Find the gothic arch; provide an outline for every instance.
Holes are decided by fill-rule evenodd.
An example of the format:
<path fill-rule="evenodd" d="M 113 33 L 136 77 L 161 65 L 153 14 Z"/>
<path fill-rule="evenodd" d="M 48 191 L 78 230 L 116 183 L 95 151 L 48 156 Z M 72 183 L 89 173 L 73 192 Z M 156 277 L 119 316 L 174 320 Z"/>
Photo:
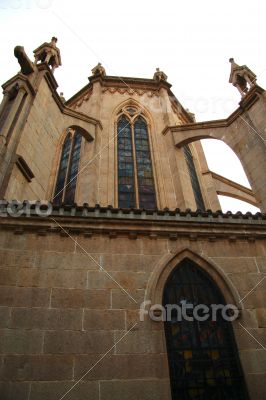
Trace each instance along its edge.
<path fill-rule="evenodd" d="M 50 200 L 53 198 L 54 190 L 55 190 L 56 180 L 61 154 L 63 144 L 69 131 L 70 130 L 74 131 L 78 131 L 82 136 L 86 140 L 90 142 L 93 141 L 93 137 L 87 130 L 80 126 L 73 124 L 64 129 L 62 133 L 59 138 L 56 148 L 54 158 L 52 171 L 50 177 L 47 194 L 47 199 Z M 82 154 L 82 148 L 81 150 L 81 156 Z M 77 184 L 78 186 L 78 181 Z"/>
<path fill-rule="evenodd" d="M 83 137 L 88 141 L 90 142 L 94 140 L 92 135 L 87 130 L 82 127 L 78 125 L 73 124 L 64 129 L 61 135 L 60 135 L 57 148 L 59 148 L 60 149 L 62 144 L 64 141 L 66 136 L 69 129 L 78 130 Z"/>
<path fill-rule="evenodd" d="M 152 129 L 154 129 L 153 119 L 151 114 L 150 112 L 143 104 L 136 100 L 130 97 L 117 105 L 114 109 L 112 115 L 112 120 L 116 120 L 118 115 L 120 114 L 120 110 L 121 110 L 126 107 L 131 107 L 129 106 L 135 107 L 140 110 L 141 110 L 142 114 L 146 120 L 149 128 Z"/>
<path fill-rule="evenodd" d="M 154 150 L 156 146 L 156 141 L 154 136 L 155 128 L 153 119 L 151 114 L 146 107 L 139 102 L 132 98 L 128 98 L 128 99 L 120 103 L 113 111 L 111 121 L 113 125 L 114 133 L 114 137 L 117 138 L 118 121 L 122 115 L 127 115 L 125 111 L 126 109 L 132 107 L 139 111 L 137 111 L 136 115 L 131 117 L 131 120 L 135 122 L 139 117 L 143 118 L 147 124 L 149 145 L 150 147 L 150 155 L 152 163 L 154 184 L 155 186 L 156 200 L 157 206 L 159 209 L 161 204 L 160 197 L 160 192 L 158 189 L 158 183 L 159 175 L 158 166 L 154 154 L 156 153 Z M 118 185 L 117 162 L 117 157 L 118 157 L 116 141 L 115 140 L 113 144 L 114 148 L 114 168 L 115 172 L 114 181 L 115 196 L 114 194 L 115 203 L 118 207 L 118 198 L 117 189 Z"/>
<path fill-rule="evenodd" d="M 247 176 L 258 204 L 262 211 L 266 210 L 266 188 L 263 175 L 261 171 L 265 170 L 266 164 L 265 137 L 264 121 L 262 116 L 265 109 L 265 92 L 255 85 L 254 87 L 240 104 L 240 107 L 232 114 L 227 119 L 212 121 L 192 123 L 181 126 L 173 126 L 166 129 L 162 132 L 165 134 L 170 130 L 173 136 L 174 144 L 179 148 L 186 144 L 202 139 L 215 139 L 220 140 L 227 144 L 235 153 L 238 157 Z"/>
<path fill-rule="evenodd" d="M 158 304 L 162 305 L 163 293 L 167 281 L 172 272 L 177 268 L 183 260 L 188 259 L 193 262 L 209 275 L 211 279 L 215 282 L 217 286 L 223 295 L 227 304 L 234 304 L 238 309 L 242 309 L 243 307 L 242 303 L 239 303 L 240 297 L 237 290 L 232 283 L 223 272 L 219 266 L 199 255 L 188 248 L 185 248 L 174 255 L 167 255 L 162 258 L 156 266 L 149 280 L 145 295 L 145 300 L 149 301 L 150 299 L 152 305 Z"/>

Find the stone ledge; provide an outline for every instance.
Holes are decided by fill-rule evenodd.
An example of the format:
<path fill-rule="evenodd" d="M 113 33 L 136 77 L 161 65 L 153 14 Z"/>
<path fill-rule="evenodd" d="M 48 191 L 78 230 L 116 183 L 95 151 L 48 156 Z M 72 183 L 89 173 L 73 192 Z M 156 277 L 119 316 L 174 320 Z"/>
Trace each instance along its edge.
<path fill-rule="evenodd" d="M 212 240 L 227 239 L 231 241 L 241 240 L 250 241 L 266 238 L 266 214 L 259 213 L 253 214 L 249 212 L 245 214 L 238 212 L 234 214 L 230 212 L 224 213 L 219 210 L 215 212 L 208 210 L 204 211 L 200 210 L 193 211 L 189 209 L 183 211 L 179 209 L 172 210 L 166 209 L 158 210 L 125 209 L 113 208 L 112 206 L 102 207 L 97 203 L 93 208 L 87 204 L 79 205 L 53 205 L 47 212 L 47 206 L 39 202 L 13 202 L 2 201 L 0 213 L 0 226 L 6 230 L 12 230 L 16 234 L 23 234 L 27 232 L 34 232 L 42 236 L 53 233 L 59 234 L 63 236 L 73 235 L 82 235 L 89 237 L 99 234 L 108 235 L 113 241 L 119 236 L 127 236 L 132 239 L 132 235 L 136 240 L 140 235 L 155 240 L 160 237 L 167 239 L 176 240 L 181 237 L 193 238 L 197 240 L 203 239 Z M 10 215 L 11 210 L 15 211 L 15 216 Z M 16 215 L 16 206 L 18 211 Z"/>

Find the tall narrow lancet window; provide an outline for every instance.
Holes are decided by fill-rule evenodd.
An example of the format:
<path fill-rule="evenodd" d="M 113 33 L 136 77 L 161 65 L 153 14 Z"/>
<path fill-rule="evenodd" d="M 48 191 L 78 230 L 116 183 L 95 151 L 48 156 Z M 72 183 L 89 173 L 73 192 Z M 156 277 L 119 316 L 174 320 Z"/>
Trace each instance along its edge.
<path fill-rule="evenodd" d="M 119 207 L 128 208 L 135 207 L 136 203 L 135 194 L 135 182 L 134 161 L 133 152 L 132 135 L 130 121 L 123 115 L 118 124 L 118 199 Z"/>
<path fill-rule="evenodd" d="M 66 137 L 62 147 L 61 156 L 58 171 L 57 179 L 53 199 L 54 203 L 59 204 L 63 202 L 69 204 L 74 203 L 75 199 L 75 194 L 77 178 L 80 155 L 80 152 L 82 136 L 79 132 L 72 129 L 70 129 Z"/>
<path fill-rule="evenodd" d="M 211 310 L 206 317 L 206 311 L 198 312 L 200 319 L 194 317 L 193 308 L 198 305 L 210 307 L 212 305 L 226 305 L 225 301 L 219 289 L 209 276 L 195 264 L 187 259 L 180 264 L 169 277 L 164 290 L 163 301 L 164 306 L 175 305 L 181 309 L 182 305 L 186 304 L 186 318 L 179 312 L 177 307 L 172 307 L 171 312 L 165 323 L 165 330 L 172 394 L 172 400 L 247 400 L 248 396 L 235 342 L 231 322 L 224 318 L 220 308 L 214 319 Z"/>
<path fill-rule="evenodd" d="M 188 145 L 184 145 L 184 152 L 187 164 L 191 182 L 192 187 L 195 199 L 196 205 L 198 209 L 205 210 L 205 207 L 201 190 L 195 166 L 192 153 Z"/>
<path fill-rule="evenodd" d="M 124 111 L 118 121 L 117 152 L 118 170 L 118 206 L 124 208 L 130 208 L 134 207 L 148 209 L 156 209 L 156 196 L 149 139 L 148 128 L 147 124 L 144 118 L 139 115 L 139 111 L 133 107 L 128 107 Z"/>
<path fill-rule="evenodd" d="M 134 131 L 135 147 L 136 161 L 137 171 L 138 189 L 139 207 L 141 208 L 152 209 L 156 208 L 156 201 L 155 190 L 152 167 L 152 163 L 149 142 L 147 125 L 145 121 L 142 117 L 138 117 L 134 124 Z"/>

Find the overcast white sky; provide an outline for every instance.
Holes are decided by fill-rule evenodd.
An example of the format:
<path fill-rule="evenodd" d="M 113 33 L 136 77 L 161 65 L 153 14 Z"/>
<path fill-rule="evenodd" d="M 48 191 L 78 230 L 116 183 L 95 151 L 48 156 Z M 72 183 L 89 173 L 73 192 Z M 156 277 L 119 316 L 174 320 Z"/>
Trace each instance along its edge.
<path fill-rule="evenodd" d="M 185 0 L 141 1 L 103 0 L 99 1 L 83 0 L 0 0 L 0 53 L 1 57 L 0 70 L 0 82 L 3 83 L 18 72 L 19 66 L 12 52 L 16 45 L 23 45 L 28 55 L 32 58 L 32 51 L 45 41 L 49 41 L 52 36 L 58 36 L 58 46 L 61 51 L 63 66 L 55 71 L 55 76 L 59 85 L 59 91 L 63 91 L 67 99 L 87 83 L 87 77 L 91 75 L 91 70 L 99 61 L 105 66 L 108 75 L 143 77 L 152 78 L 155 68 L 160 67 L 167 75 L 173 91 L 183 106 L 196 114 L 197 121 L 225 118 L 237 108 L 240 98 L 236 89 L 228 83 L 230 69 L 229 58 L 233 56 L 238 64 L 246 64 L 258 75 L 258 85 L 266 88 L 266 68 L 265 47 L 266 39 L 265 16 L 266 6 L 262 0 L 242 1 Z M 242 184 L 248 185 L 245 175 L 237 158 L 231 150 L 221 142 L 204 140 L 203 144 L 210 169 Z M 224 210 L 257 210 L 251 206 L 230 198 L 223 198 L 221 202 Z"/>

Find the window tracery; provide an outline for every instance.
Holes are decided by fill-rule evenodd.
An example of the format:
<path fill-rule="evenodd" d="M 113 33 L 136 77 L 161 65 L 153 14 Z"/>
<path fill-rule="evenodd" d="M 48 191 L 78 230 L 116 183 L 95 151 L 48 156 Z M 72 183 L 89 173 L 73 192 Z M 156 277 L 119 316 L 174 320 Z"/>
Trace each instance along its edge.
<path fill-rule="evenodd" d="M 118 206 L 124 208 L 139 208 L 152 209 L 156 208 L 156 196 L 151 154 L 149 140 L 149 136 L 147 123 L 140 110 L 134 106 L 128 106 L 120 110 L 120 115 L 118 120 L 117 151 L 118 177 Z"/>

